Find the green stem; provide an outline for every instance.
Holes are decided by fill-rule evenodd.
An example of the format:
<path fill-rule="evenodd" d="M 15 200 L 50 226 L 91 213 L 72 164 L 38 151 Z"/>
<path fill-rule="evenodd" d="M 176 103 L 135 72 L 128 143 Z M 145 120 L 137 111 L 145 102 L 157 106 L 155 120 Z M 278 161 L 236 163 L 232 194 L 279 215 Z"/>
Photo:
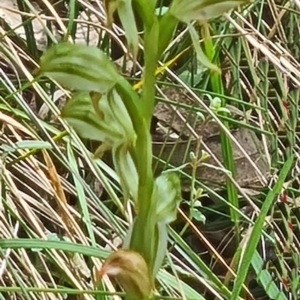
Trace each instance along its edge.
<path fill-rule="evenodd" d="M 150 1 L 143 0 L 139 1 L 134 1 L 134 6 L 144 23 L 144 60 L 143 89 L 141 99 L 136 99 L 137 95 L 125 79 L 120 79 L 116 87 L 122 98 L 133 123 L 137 138 L 133 154 L 139 177 L 137 216 L 133 225 L 130 243 L 130 248 L 142 254 L 147 263 L 152 276 L 157 253 L 158 241 L 158 235 L 156 223 L 156 199 L 152 199 L 154 179 L 152 169 L 152 144 L 150 131 L 150 127 L 155 101 L 155 84 L 156 82 L 155 73 L 159 56 L 163 51 L 160 38 L 163 36 L 163 45 L 167 46 L 172 36 L 177 20 L 169 16 L 165 21 L 169 19 L 173 20 L 172 24 L 168 28 L 167 34 L 163 33 L 165 28 L 160 27 L 159 21 L 154 13 L 154 5 L 156 1 Z"/>
<path fill-rule="evenodd" d="M 141 169 L 145 168 L 143 173 L 139 173 L 140 176 L 138 192 L 138 201 L 139 211 L 134 225 L 131 245 L 132 249 L 142 252 L 150 270 L 153 271 L 156 255 L 157 240 L 155 215 L 156 211 L 155 202 L 152 201 L 153 185 L 152 160 L 152 142 L 150 132 L 150 127 L 155 101 L 155 81 L 156 83 L 155 73 L 158 58 L 157 56 L 158 34 L 159 30 L 157 17 L 155 15 L 151 27 L 145 26 L 144 31 L 144 51 L 145 67 L 143 77 L 143 81 L 142 102 L 140 107 L 144 122 L 143 127 L 143 135 L 139 138 L 144 140 L 143 145 L 137 143 L 137 154 L 140 159 Z"/>
<path fill-rule="evenodd" d="M 119 93 L 123 100 L 127 110 L 131 118 L 137 137 L 136 144 L 134 148 L 133 154 L 133 158 L 136 165 L 139 176 L 139 185 L 142 190 L 139 194 L 143 192 L 147 192 L 144 195 L 152 194 L 152 184 L 153 180 L 152 169 L 152 156 L 151 137 L 144 117 L 141 115 L 138 104 L 140 100 L 137 95 L 132 89 L 131 85 L 122 77 L 121 77 L 115 87 L 118 93 Z M 145 190 L 147 186 L 150 191 Z M 151 186 L 151 189 L 148 187 L 149 186 Z"/>
<path fill-rule="evenodd" d="M 145 68 L 143 76 L 143 83 L 144 81 L 142 96 L 142 111 L 147 123 L 148 129 L 150 131 L 150 124 L 153 112 L 155 100 L 155 84 L 156 82 L 155 73 L 157 66 L 157 62 L 158 58 L 157 54 L 157 46 L 154 46 L 159 44 L 159 25 L 156 17 L 155 20 L 150 28 L 145 28 L 144 41 L 144 49 Z"/>

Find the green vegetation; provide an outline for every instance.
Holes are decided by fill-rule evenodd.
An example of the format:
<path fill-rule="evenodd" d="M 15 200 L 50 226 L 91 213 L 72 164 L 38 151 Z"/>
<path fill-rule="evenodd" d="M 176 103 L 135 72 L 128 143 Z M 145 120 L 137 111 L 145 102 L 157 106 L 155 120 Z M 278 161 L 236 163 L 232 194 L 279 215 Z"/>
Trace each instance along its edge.
<path fill-rule="evenodd" d="M 299 237 L 300 230 L 298 167 L 298 111 L 299 87 L 298 6 L 293 1 L 257 1 L 181 0 L 165 1 L 145 0 L 77 1 L 41 1 L 17 0 L 14 6 L 10 0 L 0 6 L 1 26 L 0 60 L 1 176 L 0 300 L 15 296 L 19 299 L 111 299 L 123 297 L 128 300 L 157 299 L 279 299 L 299 299 Z"/>

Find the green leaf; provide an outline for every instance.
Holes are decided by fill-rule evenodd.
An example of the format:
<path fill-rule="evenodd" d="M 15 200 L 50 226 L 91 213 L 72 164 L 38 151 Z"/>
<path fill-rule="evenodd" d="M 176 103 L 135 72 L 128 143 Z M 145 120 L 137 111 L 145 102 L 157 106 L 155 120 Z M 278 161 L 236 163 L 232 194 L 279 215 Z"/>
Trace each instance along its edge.
<path fill-rule="evenodd" d="M 5 144 L 1 145 L 0 148 L 2 150 L 5 152 L 13 152 L 17 150 L 18 149 L 52 149 L 52 145 L 49 142 L 36 140 L 25 140 L 14 143 L 12 146 Z"/>
<path fill-rule="evenodd" d="M 120 77 L 114 65 L 102 51 L 95 47 L 90 47 L 85 45 L 65 43 L 61 43 L 53 46 L 42 55 L 40 63 L 40 73 L 51 78 L 56 81 L 64 87 L 71 90 L 94 91 L 101 93 L 106 93 L 114 86 Z"/>
<path fill-rule="evenodd" d="M 16 151 L 16 148 L 11 146 L 7 144 L 4 144 L 0 145 L 0 150 L 1 150 L 6 153 L 10 153 Z"/>
<path fill-rule="evenodd" d="M 46 239 L 49 241 L 61 241 L 61 238 L 56 234 L 58 233 L 48 232 L 46 235 Z M 44 249 L 40 248 L 32 248 L 31 250 L 34 252 L 40 252 Z"/>
<path fill-rule="evenodd" d="M 267 269 L 262 269 L 264 265 L 264 262 L 257 250 L 255 250 L 255 251 L 252 258 L 251 263 L 254 270 L 257 275 L 257 279 L 259 283 L 263 286 L 267 294 L 270 298 L 270 299 L 283 300 L 287 300 L 287 298 L 282 291 L 280 291 L 278 287 L 275 283 L 270 273 Z"/>
<path fill-rule="evenodd" d="M 154 279 L 160 269 L 167 251 L 168 237 L 168 230 L 167 225 L 163 222 L 158 222 L 156 227 L 157 231 L 157 246 L 154 264 L 152 274 L 152 275 Z"/>
<path fill-rule="evenodd" d="M 170 8 L 170 12 L 177 18 L 181 21 L 188 23 L 194 20 L 205 21 L 217 17 L 234 8 L 240 5 L 251 2 L 252 1 L 246 0 L 233 0 L 229 1 L 217 0 L 174 0 Z"/>
<path fill-rule="evenodd" d="M 196 52 L 197 59 L 204 67 L 208 67 L 207 68 L 217 72 L 220 72 L 219 68 L 210 61 L 206 56 L 202 50 L 202 49 L 199 43 L 199 36 L 197 32 L 194 27 L 190 24 L 188 26 L 190 34 L 193 44 L 194 48 Z"/>
<path fill-rule="evenodd" d="M 74 95 L 74 97 L 67 102 L 62 111 L 61 115 L 74 129 L 81 137 L 90 139 L 94 140 L 103 141 L 113 144 L 114 140 L 122 138 L 122 134 L 116 131 L 115 128 L 110 126 L 104 122 L 100 118 L 96 113 L 93 106 L 92 107 L 91 99 L 88 93 L 81 92 Z"/>
<path fill-rule="evenodd" d="M 248 273 L 249 267 L 252 261 L 253 256 L 255 253 L 257 245 L 261 236 L 261 232 L 268 212 L 270 208 L 274 201 L 276 194 L 279 194 L 284 184 L 286 178 L 291 169 L 293 163 L 294 157 L 290 156 L 283 166 L 273 189 L 270 190 L 266 198 L 263 203 L 260 213 L 256 221 L 246 246 L 247 248 L 240 264 L 234 284 L 232 294 L 229 300 L 236 300 L 239 295 Z"/>
<path fill-rule="evenodd" d="M 177 216 L 177 209 L 179 204 L 181 200 L 181 189 L 180 180 L 178 176 L 176 171 L 164 171 L 160 176 L 155 179 L 154 185 L 154 189 L 152 199 L 155 204 L 156 202 L 156 214 L 157 222 L 161 222 L 167 224 L 175 220 Z"/>
<path fill-rule="evenodd" d="M 106 94 L 102 97 L 105 98 L 99 103 L 99 107 L 102 112 L 103 110 L 104 117 L 104 121 L 108 123 L 110 127 L 111 126 L 116 126 L 117 130 L 122 133 L 126 140 L 134 142 L 136 137 L 135 130 L 134 132 L 132 121 L 120 95 L 114 90 L 114 89 L 107 94 L 107 101 L 105 101 Z M 108 104 L 108 107 L 105 105 Z"/>
<path fill-rule="evenodd" d="M 133 12 L 131 0 L 119 0 L 118 3 L 118 8 L 117 8 L 120 19 L 124 29 L 127 40 L 128 45 L 133 55 L 134 59 L 137 57 L 138 49 L 138 32 L 135 20 L 135 17 Z"/>
<path fill-rule="evenodd" d="M 102 258 L 107 258 L 110 252 L 107 250 L 102 248 L 90 246 L 83 245 L 69 242 L 49 240 L 40 239 L 26 238 L 21 238 L 13 239 L 0 239 L 0 249 L 21 249 L 19 248 L 29 249 L 40 248 L 44 250 L 53 250 L 53 249 L 61 251 L 65 251 L 73 253 L 79 253 L 84 255 L 97 257 Z"/>
<path fill-rule="evenodd" d="M 191 214 L 192 218 L 198 221 L 203 223 L 204 225 L 206 221 L 206 218 L 204 214 L 202 212 L 195 208 L 192 208 L 191 210 Z"/>
<path fill-rule="evenodd" d="M 130 194 L 131 195 L 135 204 L 137 204 L 138 198 L 138 175 L 137 170 L 128 148 L 131 145 L 123 144 L 122 145 L 114 147 L 113 152 L 113 159 L 117 174 L 119 175 L 122 188 L 124 194 L 124 198 L 127 200 Z"/>
<path fill-rule="evenodd" d="M 93 102 L 89 94 L 85 92 L 76 93 L 73 98 L 68 101 L 63 109 L 61 114 L 81 137 L 104 142 L 104 148 L 108 148 L 125 143 L 128 144 L 134 144 L 136 136 L 131 120 L 124 104 L 121 98 L 114 89 L 98 98 L 94 97 Z"/>
<path fill-rule="evenodd" d="M 15 147 L 18 149 L 52 149 L 52 145 L 49 142 L 36 140 L 23 140 L 25 141 L 20 141 L 15 143 Z"/>

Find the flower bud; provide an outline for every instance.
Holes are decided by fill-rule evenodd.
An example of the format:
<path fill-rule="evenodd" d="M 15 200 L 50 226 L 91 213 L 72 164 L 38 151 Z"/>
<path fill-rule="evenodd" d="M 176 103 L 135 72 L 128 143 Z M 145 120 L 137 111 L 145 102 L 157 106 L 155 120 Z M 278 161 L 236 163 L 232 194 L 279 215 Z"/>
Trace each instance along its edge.
<path fill-rule="evenodd" d="M 106 273 L 106 275 L 114 277 L 126 293 L 127 298 L 131 300 L 144 300 L 150 298 L 152 291 L 152 283 L 150 278 L 149 273 L 148 267 L 143 257 L 138 253 L 134 251 L 121 249 L 111 254 L 104 263 L 98 274 L 100 280 Z"/>
<path fill-rule="evenodd" d="M 91 94 L 82 92 L 74 95 L 66 104 L 61 112 L 61 116 L 68 121 L 68 122 L 81 137 L 101 141 L 112 147 L 122 144 L 130 145 L 135 143 L 136 136 L 130 117 L 122 100 L 118 93 L 114 90 L 102 95 L 97 98 L 93 93 L 91 100 Z"/>

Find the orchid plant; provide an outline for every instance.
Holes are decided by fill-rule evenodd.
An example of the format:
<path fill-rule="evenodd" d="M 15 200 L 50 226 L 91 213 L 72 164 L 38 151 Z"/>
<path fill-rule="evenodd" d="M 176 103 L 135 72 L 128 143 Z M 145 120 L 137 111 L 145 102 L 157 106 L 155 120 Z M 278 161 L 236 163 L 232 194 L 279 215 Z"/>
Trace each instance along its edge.
<path fill-rule="evenodd" d="M 183 22 L 187 24 L 199 62 L 214 72 L 218 72 L 218 68 L 204 55 L 199 44 L 199 36 L 193 24 L 198 20 L 203 23 L 237 6 L 249 2 L 245 0 L 173 0 L 168 8 L 159 16 L 156 11 L 156 0 L 105 0 L 108 27 L 113 23 L 113 16 L 117 13 L 125 31 L 128 47 L 135 61 L 139 48 L 139 42 L 143 43 L 144 66 L 142 91 L 139 95 L 127 80 L 121 75 L 106 55 L 99 48 L 60 42 L 45 52 L 40 61 L 40 75 L 48 76 L 72 92 L 72 96 L 63 109 L 61 115 L 80 136 L 102 142 L 95 154 L 98 158 L 106 151 L 112 151 L 114 168 L 119 177 L 124 199 L 131 199 L 134 204 L 136 216 L 129 232 L 126 244 L 127 250 L 120 250 L 110 256 L 99 272 L 100 277 L 105 274 L 114 276 L 125 291 L 129 300 L 141 299 L 150 299 L 153 295 L 154 280 L 166 253 L 168 236 L 167 225 L 176 219 L 177 208 L 181 198 L 181 191 L 179 178 L 175 171 L 166 171 L 154 179 L 152 168 L 152 145 L 150 127 L 155 101 L 155 73 L 159 59 L 172 39 L 178 23 Z M 143 23 L 143 35 L 140 39 L 135 19 L 135 13 Z"/>

